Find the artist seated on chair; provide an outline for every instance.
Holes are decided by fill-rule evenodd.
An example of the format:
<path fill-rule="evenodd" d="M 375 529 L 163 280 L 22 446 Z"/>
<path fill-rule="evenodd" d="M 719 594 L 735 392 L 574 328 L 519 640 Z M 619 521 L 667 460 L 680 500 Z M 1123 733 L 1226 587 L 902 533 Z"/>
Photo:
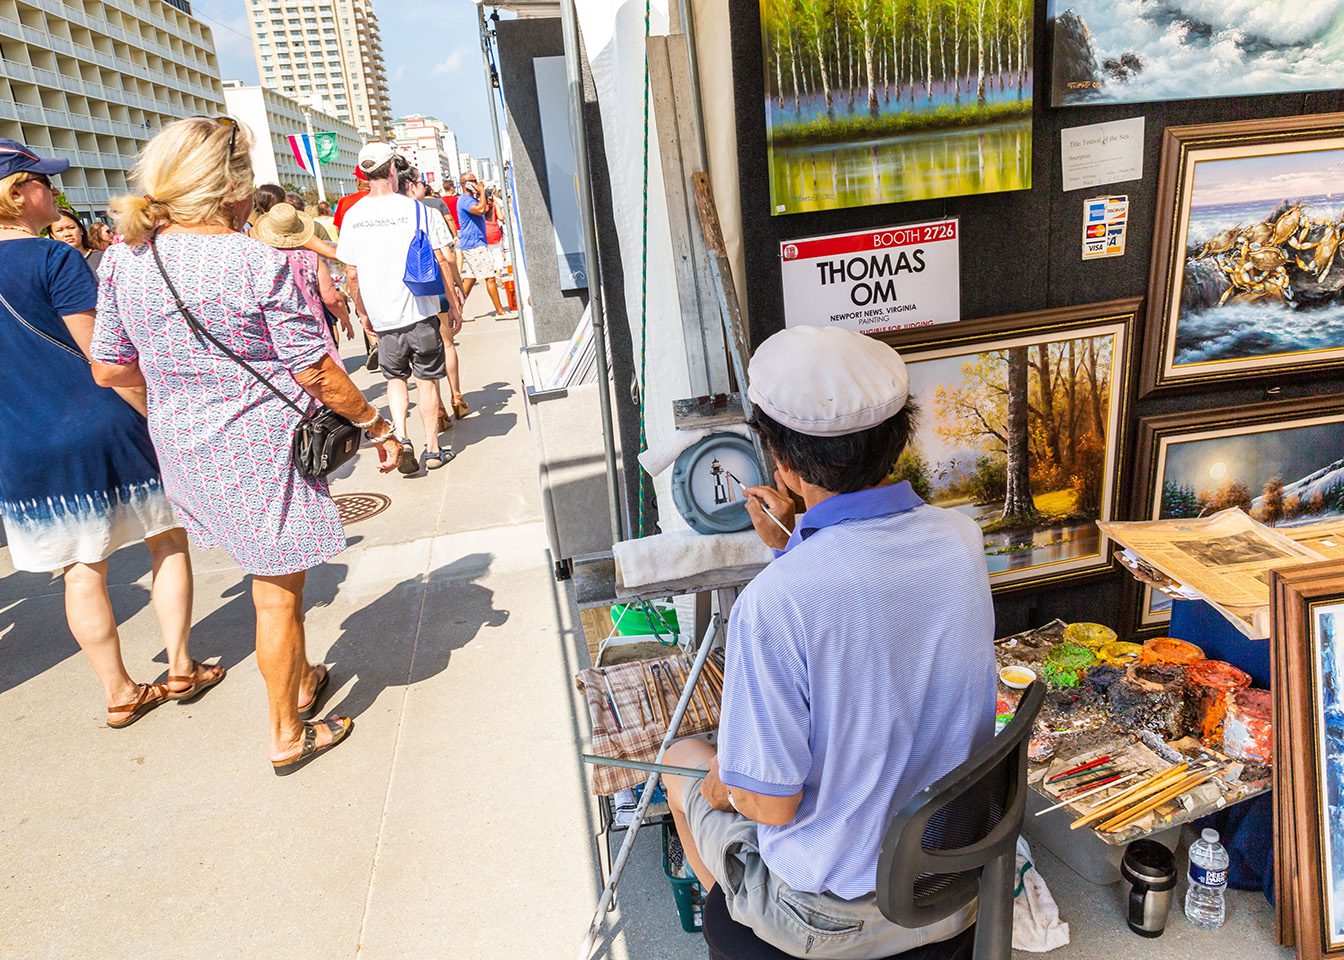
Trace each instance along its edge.
<path fill-rule="evenodd" d="M 748 488 L 749 507 L 757 531 L 778 556 L 743 592 L 731 613 L 718 752 L 698 738 L 672 744 L 666 762 L 710 770 L 701 783 L 670 776 L 667 787 L 688 860 L 705 887 L 721 884 L 731 917 L 786 953 L 807 958 L 880 958 L 953 937 L 971 925 L 972 910 L 922 930 L 903 929 L 882 917 L 874 896 L 880 841 L 892 817 L 913 795 L 958 765 L 993 734 L 995 696 L 994 615 L 980 528 L 963 514 L 926 505 L 907 483 L 887 479 L 913 432 L 915 415 L 904 364 L 893 349 L 862 335 L 834 328 L 802 327 L 781 331 L 761 344 L 750 362 L 749 381 L 757 429 L 778 466 L 775 487 Z M 766 507 L 794 532 L 787 538 L 763 511 Z M 807 511 L 795 519 L 791 493 L 801 496 Z"/>

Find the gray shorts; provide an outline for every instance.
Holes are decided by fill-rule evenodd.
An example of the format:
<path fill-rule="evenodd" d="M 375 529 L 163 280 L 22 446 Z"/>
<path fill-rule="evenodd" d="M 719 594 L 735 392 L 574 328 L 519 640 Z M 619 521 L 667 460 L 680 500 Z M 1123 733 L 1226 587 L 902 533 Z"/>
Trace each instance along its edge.
<path fill-rule="evenodd" d="M 736 813 L 715 810 L 701 794 L 698 782 L 690 785 L 686 794 L 686 816 L 698 852 L 721 886 L 729 912 L 735 921 L 752 929 L 758 937 L 792 956 L 828 960 L 867 960 L 885 958 L 957 936 L 975 922 L 975 904 L 939 923 L 920 928 L 903 928 L 884 918 L 877 905 L 875 893 L 856 900 L 844 900 L 832 895 L 798 892 L 771 873 L 759 854 L 756 823 Z"/>
<path fill-rule="evenodd" d="M 437 317 L 430 317 L 407 327 L 378 333 L 378 356 L 380 369 L 385 378 L 405 380 L 412 376 L 422 380 L 440 380 L 446 376 L 444 346 Z"/>

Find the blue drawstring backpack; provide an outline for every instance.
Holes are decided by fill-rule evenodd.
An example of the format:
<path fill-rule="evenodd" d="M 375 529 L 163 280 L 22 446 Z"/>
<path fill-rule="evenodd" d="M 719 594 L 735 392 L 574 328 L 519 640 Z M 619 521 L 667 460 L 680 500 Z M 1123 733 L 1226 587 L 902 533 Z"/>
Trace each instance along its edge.
<path fill-rule="evenodd" d="M 438 297 L 445 293 L 442 277 L 431 243 L 421 222 L 423 205 L 417 201 L 412 201 L 416 208 L 416 233 L 408 249 L 403 280 L 408 289 L 416 296 L 429 296 Z"/>

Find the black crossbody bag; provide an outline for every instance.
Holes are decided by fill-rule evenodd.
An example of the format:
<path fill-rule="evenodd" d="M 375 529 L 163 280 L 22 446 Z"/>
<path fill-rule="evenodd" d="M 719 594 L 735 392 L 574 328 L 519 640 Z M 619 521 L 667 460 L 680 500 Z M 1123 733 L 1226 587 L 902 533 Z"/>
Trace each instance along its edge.
<path fill-rule="evenodd" d="M 351 421 L 322 404 L 309 412 L 303 409 L 227 346 L 218 340 L 189 310 L 166 272 L 155 245 L 156 236 L 148 243 L 154 261 L 179 311 L 198 338 L 204 338 L 237 363 L 260 383 L 271 391 L 300 416 L 291 445 L 293 461 L 302 476 L 310 478 L 322 478 L 350 460 L 358 450 L 362 433 Z"/>

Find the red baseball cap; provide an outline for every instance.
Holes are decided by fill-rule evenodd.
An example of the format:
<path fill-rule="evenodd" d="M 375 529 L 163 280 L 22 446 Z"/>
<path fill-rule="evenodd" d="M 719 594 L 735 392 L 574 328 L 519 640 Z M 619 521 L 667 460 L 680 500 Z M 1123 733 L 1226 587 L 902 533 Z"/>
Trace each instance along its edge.
<path fill-rule="evenodd" d="M 363 181 L 367 181 L 367 177 L 361 169 L 357 166 L 353 171 L 354 175 L 358 180 Z"/>

